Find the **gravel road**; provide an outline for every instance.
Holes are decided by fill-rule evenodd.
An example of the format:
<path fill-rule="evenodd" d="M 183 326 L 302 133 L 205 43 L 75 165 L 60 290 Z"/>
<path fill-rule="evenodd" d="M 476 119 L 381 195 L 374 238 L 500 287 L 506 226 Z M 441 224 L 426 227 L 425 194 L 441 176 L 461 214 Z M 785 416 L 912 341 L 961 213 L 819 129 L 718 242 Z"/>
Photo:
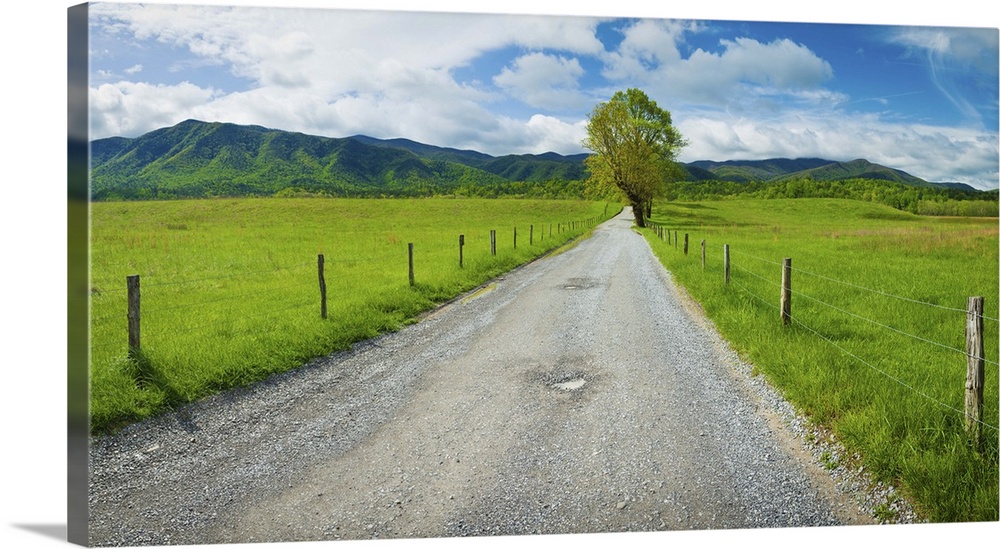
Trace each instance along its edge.
<path fill-rule="evenodd" d="M 433 312 L 420 322 L 250 387 L 221 394 L 91 442 L 91 545 L 120 546 L 306 540 L 396 538 L 869 524 L 855 497 L 844 491 L 801 443 L 787 419 L 788 408 L 730 352 L 693 305 L 680 294 L 641 236 L 631 230 L 632 216 L 627 210 L 570 249 L 530 264 Z"/>

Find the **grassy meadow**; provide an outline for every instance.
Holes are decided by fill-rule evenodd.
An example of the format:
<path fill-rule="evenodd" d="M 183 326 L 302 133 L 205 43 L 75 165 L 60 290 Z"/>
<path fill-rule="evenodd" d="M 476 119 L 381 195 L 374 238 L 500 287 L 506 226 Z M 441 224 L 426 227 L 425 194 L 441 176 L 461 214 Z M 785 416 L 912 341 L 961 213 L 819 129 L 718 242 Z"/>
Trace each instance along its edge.
<path fill-rule="evenodd" d="M 614 216 L 621 206 L 572 200 L 401 199 L 243 198 L 227 199 L 139 202 L 98 202 L 91 204 L 91 431 L 105 432 L 223 389 L 243 385 L 298 366 L 312 358 L 349 347 L 353 343 L 401 327 L 423 311 L 561 245 L 590 229 L 584 222 Z M 141 275 L 141 354 L 130 357 L 128 352 L 126 276 Z M 323 253 L 328 319 L 321 319 L 317 258 Z M 409 284 L 408 243 L 414 243 L 414 286 Z M 464 233 L 463 268 L 459 268 L 459 235 Z M 496 256 L 490 253 L 490 230 L 496 230 Z"/>
<path fill-rule="evenodd" d="M 670 243 L 648 228 L 643 234 L 676 280 L 696 299 L 732 346 L 812 420 L 827 427 L 848 450 L 849 456 L 831 456 L 826 466 L 837 467 L 843 460 L 857 460 L 879 480 L 899 486 L 917 505 L 922 516 L 931 521 L 996 521 L 998 517 L 998 270 L 998 218 L 927 218 L 864 202 L 832 199 L 791 200 L 729 200 L 657 204 L 651 220 L 670 230 Z M 985 296 L 985 400 L 981 446 L 975 449 L 964 432 L 966 307 L 969 296 Z M 781 262 L 792 257 L 792 325 L 784 327 L 780 321 Z M 724 284 L 723 245 L 730 245 L 731 283 Z M 706 265 L 702 269 L 701 240 L 706 240 Z M 683 253 L 684 234 L 689 234 L 689 255 Z M 676 230 L 681 243 L 675 245 L 672 231 Z"/>

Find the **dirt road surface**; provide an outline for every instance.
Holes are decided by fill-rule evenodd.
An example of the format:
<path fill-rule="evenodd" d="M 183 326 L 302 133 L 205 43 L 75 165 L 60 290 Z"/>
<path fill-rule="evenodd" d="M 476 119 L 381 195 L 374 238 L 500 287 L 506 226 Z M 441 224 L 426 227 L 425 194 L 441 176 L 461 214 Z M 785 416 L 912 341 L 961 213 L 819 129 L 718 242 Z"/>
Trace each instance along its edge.
<path fill-rule="evenodd" d="M 91 544 L 129 545 L 575 533 L 835 525 L 870 522 L 804 450 L 738 360 L 678 291 L 643 239 L 631 229 L 632 216 L 626 211 L 571 248 L 523 267 L 485 287 L 443 307 L 416 324 L 248 388 L 228 392 L 92 442 Z"/>

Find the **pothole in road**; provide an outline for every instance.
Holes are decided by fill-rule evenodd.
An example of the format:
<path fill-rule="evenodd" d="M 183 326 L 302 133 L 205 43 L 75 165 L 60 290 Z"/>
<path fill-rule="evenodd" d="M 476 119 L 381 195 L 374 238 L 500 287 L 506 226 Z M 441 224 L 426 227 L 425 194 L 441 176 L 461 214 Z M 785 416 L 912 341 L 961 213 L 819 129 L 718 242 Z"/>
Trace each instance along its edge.
<path fill-rule="evenodd" d="M 536 379 L 551 389 L 555 389 L 564 392 L 571 392 L 580 390 L 590 381 L 583 371 L 576 369 L 559 369 L 555 371 L 537 373 Z"/>
<path fill-rule="evenodd" d="M 563 382 L 554 384 L 553 387 L 565 391 L 571 391 L 576 390 L 582 388 L 586 384 L 586 380 L 582 378 L 578 378 L 570 380 Z"/>
<path fill-rule="evenodd" d="M 571 278 L 559 287 L 562 289 L 567 290 L 578 290 L 595 288 L 601 286 L 601 283 L 592 278 Z"/>
<path fill-rule="evenodd" d="M 526 380 L 536 387 L 542 387 L 551 394 L 561 394 L 570 397 L 580 396 L 592 390 L 599 381 L 600 376 L 594 372 L 592 358 L 585 355 L 561 357 L 548 364 L 535 364 L 526 371 Z"/>

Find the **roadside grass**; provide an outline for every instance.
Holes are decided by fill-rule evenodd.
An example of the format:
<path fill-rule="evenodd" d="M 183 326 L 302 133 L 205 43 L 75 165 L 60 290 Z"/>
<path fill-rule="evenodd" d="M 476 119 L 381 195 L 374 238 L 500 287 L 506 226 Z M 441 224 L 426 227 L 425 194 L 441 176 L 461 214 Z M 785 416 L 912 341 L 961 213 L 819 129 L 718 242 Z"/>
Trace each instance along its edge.
<path fill-rule="evenodd" d="M 581 221 L 615 216 L 621 206 L 581 201 L 490 199 L 256 199 L 252 198 L 153 202 L 100 202 L 91 204 L 91 350 L 90 391 L 91 431 L 103 433 L 224 389 L 249 384 L 376 335 L 399 329 L 424 311 L 563 244 L 589 230 Z M 127 275 L 140 274 L 141 302 L 141 354 L 130 356 L 127 347 Z M 324 254 L 328 316 L 321 320 L 317 254 Z M 414 286 L 409 285 L 408 243 L 414 243 Z M 463 268 L 459 268 L 459 234 L 465 234 Z M 496 230 L 496 256 L 490 255 L 489 230 Z M 514 227 L 519 232 L 514 250 Z"/>
<path fill-rule="evenodd" d="M 679 283 L 698 300 L 727 341 L 806 415 L 829 428 L 878 480 L 896 485 L 911 497 L 927 520 L 942 522 L 998 520 L 998 280 L 998 218 L 926 218 L 863 202 L 828 199 L 791 200 L 727 200 L 710 202 L 657 204 L 652 221 L 678 233 L 680 245 L 661 240 L 653 230 L 642 231 L 655 253 Z M 964 431 L 966 306 L 969 296 L 984 296 L 986 375 L 981 447 L 974 449 Z M 781 261 L 792 257 L 792 325 L 784 328 L 780 321 Z M 723 245 L 730 244 L 731 284 L 724 284 Z M 684 233 L 689 235 L 689 255 L 682 254 Z M 706 266 L 701 263 L 701 240 L 706 240 Z"/>

